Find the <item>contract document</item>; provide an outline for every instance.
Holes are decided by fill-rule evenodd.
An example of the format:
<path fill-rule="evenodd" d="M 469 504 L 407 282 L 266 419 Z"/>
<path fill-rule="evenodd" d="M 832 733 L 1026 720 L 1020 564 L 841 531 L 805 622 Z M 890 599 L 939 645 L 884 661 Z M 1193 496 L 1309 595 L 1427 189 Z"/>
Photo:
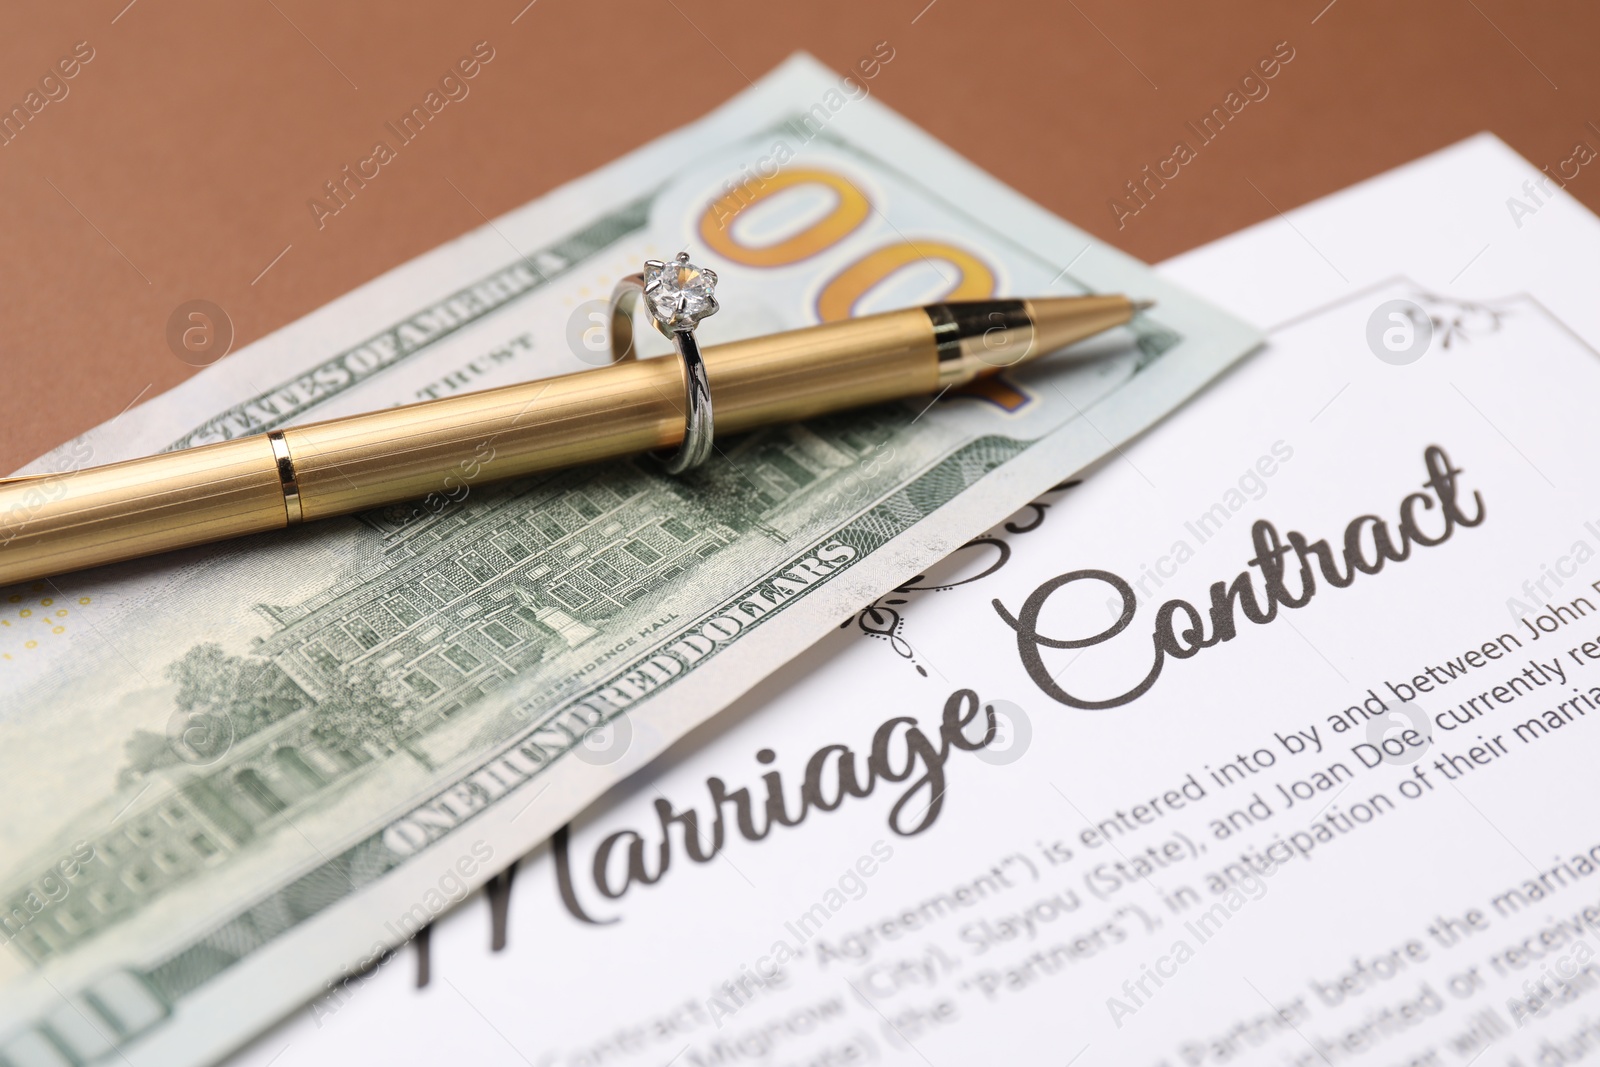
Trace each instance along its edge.
<path fill-rule="evenodd" d="M 375 956 L 235 1059 L 259 1067 L 371 1061 L 552 1065 L 711 1064 L 1523 1065 L 1600 1062 L 1600 502 L 1595 467 L 1600 379 L 1600 222 L 1495 138 L 1482 135 L 1165 264 L 1161 273 L 1267 331 L 1269 344 L 1153 431 L 852 615 L 818 645 L 614 790 L 483 894 L 466 895 L 466 869 L 512 862 L 488 847 L 439 858 L 431 893 L 461 902 L 409 948 Z M 392 915 L 395 930 L 413 934 L 434 907 Z M 589 744 L 626 746 L 620 729 Z"/>

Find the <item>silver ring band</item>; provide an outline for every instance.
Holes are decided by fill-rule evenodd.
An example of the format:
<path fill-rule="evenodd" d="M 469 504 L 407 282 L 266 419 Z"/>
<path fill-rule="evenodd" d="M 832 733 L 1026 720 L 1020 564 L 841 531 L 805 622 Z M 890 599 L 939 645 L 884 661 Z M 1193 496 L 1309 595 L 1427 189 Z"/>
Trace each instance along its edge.
<path fill-rule="evenodd" d="M 644 285 L 642 273 L 635 273 L 619 279 L 613 289 L 610 300 L 610 325 L 609 338 L 613 363 L 637 359 L 633 341 L 633 322 L 638 303 L 643 294 Z"/>
<path fill-rule="evenodd" d="M 666 473 L 675 475 L 697 467 L 710 457 L 713 447 L 712 401 L 706 368 L 692 330 L 673 330 L 672 338 L 685 372 L 686 425 L 684 437 L 677 451 L 663 460 Z"/>
<path fill-rule="evenodd" d="M 676 475 L 699 466 L 709 457 L 714 447 L 712 401 L 706 369 L 693 332 L 693 322 L 668 329 L 656 320 L 657 329 L 673 342 L 682 366 L 685 388 L 685 433 L 677 451 L 669 455 L 656 454 L 668 474 Z M 638 355 L 634 340 L 634 314 L 639 300 L 645 291 L 644 274 L 633 274 L 619 280 L 613 290 L 610 302 L 610 339 L 613 361 L 637 360 Z"/>

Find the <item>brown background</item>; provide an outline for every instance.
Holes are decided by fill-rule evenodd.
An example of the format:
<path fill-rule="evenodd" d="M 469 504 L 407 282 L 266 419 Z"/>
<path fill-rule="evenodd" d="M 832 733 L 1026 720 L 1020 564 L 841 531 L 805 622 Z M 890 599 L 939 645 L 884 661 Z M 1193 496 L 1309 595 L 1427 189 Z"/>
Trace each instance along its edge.
<path fill-rule="evenodd" d="M 87 39 L 97 55 L 0 155 L 0 470 L 8 470 L 195 372 L 167 347 L 166 320 L 180 302 L 203 297 L 227 309 L 239 348 L 408 258 L 522 203 L 710 110 L 798 48 L 843 71 L 887 40 L 896 56 L 871 85 L 877 97 L 1044 206 L 1151 262 L 1177 253 L 1487 128 L 1541 167 L 1568 158 L 1579 140 L 1600 148 L 1600 7 L 1590 2 L 1291 0 L 1202 3 L 1101 0 L 799 0 L 784 4 L 705 0 L 494 0 L 352 4 L 304 0 L 65 0 L 6 6 L 0 38 L 0 105 L 16 104 L 75 42 Z M 470 91 L 320 232 L 306 203 L 480 39 L 497 51 Z M 1154 164 L 1279 41 L 1289 41 L 1296 57 L 1194 163 L 1119 231 L 1107 202 L 1146 164 Z M 1592 208 L 1600 207 L 1600 178 L 1582 171 L 1569 190 Z"/>

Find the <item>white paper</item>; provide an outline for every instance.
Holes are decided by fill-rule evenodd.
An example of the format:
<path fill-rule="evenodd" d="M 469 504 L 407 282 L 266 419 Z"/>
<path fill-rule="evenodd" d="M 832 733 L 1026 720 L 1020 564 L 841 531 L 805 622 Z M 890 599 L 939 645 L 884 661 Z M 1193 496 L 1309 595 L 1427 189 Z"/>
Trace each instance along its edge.
<path fill-rule="evenodd" d="M 1600 222 L 1559 192 L 1520 217 L 1506 203 L 1540 175 L 1486 134 L 1171 262 L 1165 273 L 1271 331 L 1269 347 L 1077 487 L 1056 491 L 899 593 L 891 593 L 613 793 L 577 823 L 566 846 L 574 908 L 564 905 L 550 847 L 522 862 L 510 896 L 510 947 L 488 953 L 489 907 L 475 896 L 432 930 L 430 984 L 417 991 L 411 951 L 342 984 L 239 1056 L 238 1063 L 444 1062 L 594 1064 L 1569 1064 L 1600 1055 L 1600 799 L 1600 505 L 1596 499 Z M 1181 599 L 1208 615 L 1213 586 L 1247 572 L 1258 600 L 1267 595 L 1251 538 L 1258 519 L 1327 543 L 1341 573 L 1347 528 L 1371 567 L 1375 515 L 1396 547 L 1406 513 L 1417 536 L 1406 555 L 1333 588 L 1319 569 L 1313 596 L 1256 624 L 1235 607 L 1232 638 L 1165 661 L 1144 694 L 1096 711 L 1058 701 L 1115 703 L 1152 671 L 1160 605 Z M 780 774 L 791 813 L 812 754 L 844 744 L 864 777 L 875 733 L 900 715 L 937 749 L 942 709 L 963 689 L 1000 713 L 994 742 L 938 761 L 894 729 L 874 765 L 892 778 L 749 842 L 727 803 L 720 849 L 701 864 L 677 824 L 662 872 L 660 803 L 700 813 L 701 852 L 711 852 L 712 777 L 765 803 L 764 774 Z M 1035 677 L 995 603 L 1017 616 L 1039 599 L 1038 632 L 1085 646 L 1042 649 Z M 1409 300 L 1431 315 L 1432 341 L 1416 360 L 1397 366 L 1408 319 L 1379 314 L 1392 300 Z M 1084 570 L 1120 576 L 1138 603 L 1126 630 L 1096 642 L 1125 604 L 1110 580 L 1050 581 Z M 630 829 L 641 844 L 645 884 L 623 878 Z M 616 834 L 609 888 L 597 890 L 593 858 Z M 1304 595 L 1292 552 L 1282 595 Z"/>

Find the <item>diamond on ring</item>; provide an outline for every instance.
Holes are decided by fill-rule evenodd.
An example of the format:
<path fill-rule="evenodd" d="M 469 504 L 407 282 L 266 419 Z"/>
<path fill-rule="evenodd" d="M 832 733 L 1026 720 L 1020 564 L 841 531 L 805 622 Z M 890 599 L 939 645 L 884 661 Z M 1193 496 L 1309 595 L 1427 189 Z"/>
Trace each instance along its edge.
<path fill-rule="evenodd" d="M 680 253 L 674 260 L 667 262 L 652 260 L 646 262 L 644 274 L 644 294 L 658 328 L 664 332 L 693 329 L 699 321 L 716 313 L 719 306 L 713 294 L 717 280 L 715 272 L 691 264 L 687 253 Z"/>

